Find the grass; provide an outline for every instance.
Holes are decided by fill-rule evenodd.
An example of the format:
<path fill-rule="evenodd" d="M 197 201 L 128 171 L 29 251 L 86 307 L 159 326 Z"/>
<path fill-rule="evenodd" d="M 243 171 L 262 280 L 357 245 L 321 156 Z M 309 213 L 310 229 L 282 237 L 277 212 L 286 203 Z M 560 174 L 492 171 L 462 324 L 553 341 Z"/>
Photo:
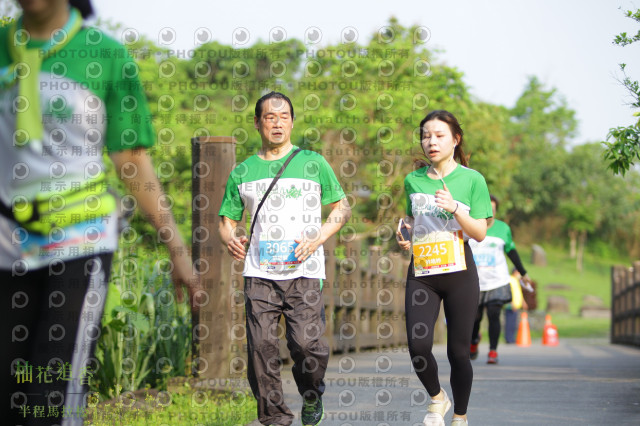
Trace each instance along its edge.
<path fill-rule="evenodd" d="M 126 425 L 131 426 L 164 425 L 199 426 L 238 426 L 247 424 L 256 418 L 256 402 L 251 394 L 243 391 L 229 392 L 216 392 L 188 389 L 186 391 L 174 392 L 165 391 L 161 392 L 154 391 L 130 393 L 116 400 L 91 406 L 87 410 L 87 425 L 98 426 Z"/>
<path fill-rule="evenodd" d="M 538 282 L 538 309 L 546 309 L 547 296 L 552 295 L 559 295 L 565 297 L 569 304 L 570 314 L 579 315 L 584 295 L 593 295 L 601 298 L 606 307 L 611 307 L 611 267 L 621 262 L 609 259 L 603 259 L 591 254 L 585 254 L 583 271 L 581 273 L 576 270 L 575 259 L 571 259 L 566 251 L 553 247 L 544 247 L 547 259 L 547 266 L 536 266 L 531 264 L 531 248 L 517 248 L 521 256 L 530 276 Z M 571 288 L 566 290 L 559 290 L 546 288 L 551 284 L 564 284 Z"/>
<path fill-rule="evenodd" d="M 536 266 L 531 264 L 531 247 L 518 247 L 518 251 L 529 274 L 538 284 L 538 311 L 545 311 L 547 307 L 547 300 L 549 296 L 554 295 L 562 296 L 567 299 L 569 307 L 569 314 L 563 314 L 557 313 L 552 316 L 553 323 L 557 326 L 561 337 L 609 337 L 611 322 L 609 318 L 584 318 L 580 316 L 580 309 L 583 305 L 583 297 L 587 295 L 597 296 L 602 300 L 605 307 L 611 308 L 611 266 L 621 263 L 625 264 L 630 262 L 603 258 L 590 253 L 585 254 L 582 273 L 577 271 L 575 259 L 570 258 L 567 250 L 551 246 L 544 246 L 547 260 L 547 266 Z M 541 330 L 531 328 L 532 338 L 541 338 Z M 562 284 L 568 286 L 567 290 L 548 287 L 552 284 Z"/>
<path fill-rule="evenodd" d="M 560 338 L 568 337 L 577 338 L 587 338 L 608 337 L 610 332 L 610 326 L 611 322 L 609 318 L 584 318 L 570 314 L 554 314 L 552 317 L 553 324 L 557 326 Z M 542 337 L 542 328 L 531 328 L 531 338 L 539 341 Z"/>
<path fill-rule="evenodd" d="M 583 297 L 589 295 L 599 297 L 607 308 L 611 308 L 611 267 L 620 264 L 630 264 L 630 260 L 624 260 L 605 258 L 589 253 L 585 254 L 582 273 L 577 271 L 575 259 L 570 259 L 568 251 L 557 247 L 544 245 L 547 261 L 547 266 L 536 266 L 531 263 L 531 247 L 518 246 L 518 251 L 528 274 L 538 283 L 537 311 L 529 316 L 532 339 L 540 339 L 542 335 L 542 330 L 548 297 L 552 295 L 562 296 L 568 301 L 569 313 L 552 313 L 553 324 L 557 326 L 560 338 L 595 338 L 610 337 L 611 318 L 585 318 L 580 316 L 580 310 L 583 305 Z M 481 328 L 487 334 L 487 322 L 485 314 Z M 561 284 L 568 287 L 565 289 L 553 288 L 555 284 Z"/>

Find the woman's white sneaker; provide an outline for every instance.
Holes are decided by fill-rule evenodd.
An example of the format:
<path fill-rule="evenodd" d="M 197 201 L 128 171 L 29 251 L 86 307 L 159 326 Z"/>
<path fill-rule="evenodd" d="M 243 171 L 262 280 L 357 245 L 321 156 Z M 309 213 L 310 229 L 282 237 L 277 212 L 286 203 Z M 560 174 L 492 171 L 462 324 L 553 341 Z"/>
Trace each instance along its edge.
<path fill-rule="evenodd" d="M 451 406 L 451 402 L 445 390 L 441 389 L 444 395 L 444 400 L 437 400 L 431 399 L 431 403 L 427 409 L 427 414 L 423 421 L 423 426 L 445 426 L 444 417 L 450 408 Z"/>

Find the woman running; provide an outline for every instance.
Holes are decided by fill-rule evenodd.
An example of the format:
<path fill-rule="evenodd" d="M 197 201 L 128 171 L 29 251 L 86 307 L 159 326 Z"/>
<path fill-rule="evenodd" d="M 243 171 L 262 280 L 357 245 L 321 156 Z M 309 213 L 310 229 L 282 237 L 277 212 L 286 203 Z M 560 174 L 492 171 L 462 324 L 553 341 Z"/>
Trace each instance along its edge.
<path fill-rule="evenodd" d="M 405 224 L 410 233 L 410 239 L 403 239 L 401 229 L 396 235 L 403 250 L 414 249 L 407 277 L 405 304 L 407 329 L 410 355 L 415 371 L 431 398 L 424 421 L 425 425 L 444 425 L 444 417 L 451 405 L 448 395 L 440 386 L 437 363 L 432 353 L 434 327 L 443 301 L 447 327 L 447 353 L 451 368 L 450 379 L 454 405 L 453 425 L 467 425 L 467 409 L 473 376 L 469 350 L 479 291 L 478 277 L 471 250 L 468 244 L 469 237 L 479 241 L 485 237 L 488 219 L 492 216 L 488 189 L 484 178 L 480 173 L 468 168 L 463 148 L 463 132 L 458 121 L 450 112 L 439 110 L 428 114 L 420 123 L 421 146 L 430 164 L 411 173 L 405 179 L 407 206 Z"/>

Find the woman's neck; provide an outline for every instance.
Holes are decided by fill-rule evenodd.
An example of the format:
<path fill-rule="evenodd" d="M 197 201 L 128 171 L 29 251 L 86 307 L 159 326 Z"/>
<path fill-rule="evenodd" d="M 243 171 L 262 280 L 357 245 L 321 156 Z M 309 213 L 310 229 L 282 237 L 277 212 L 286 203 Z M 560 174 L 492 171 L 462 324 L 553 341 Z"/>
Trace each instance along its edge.
<path fill-rule="evenodd" d="M 457 164 L 451 156 L 448 160 L 444 160 L 440 162 L 436 163 L 432 163 L 429 168 L 429 172 L 432 172 L 435 176 L 439 178 L 443 178 L 453 171 Z"/>
<path fill-rule="evenodd" d="M 36 14 L 24 13 L 23 18 L 23 27 L 29 34 L 32 39 L 43 40 L 47 40 L 51 37 L 53 32 L 64 27 L 69 18 L 69 8 L 66 2 Z"/>

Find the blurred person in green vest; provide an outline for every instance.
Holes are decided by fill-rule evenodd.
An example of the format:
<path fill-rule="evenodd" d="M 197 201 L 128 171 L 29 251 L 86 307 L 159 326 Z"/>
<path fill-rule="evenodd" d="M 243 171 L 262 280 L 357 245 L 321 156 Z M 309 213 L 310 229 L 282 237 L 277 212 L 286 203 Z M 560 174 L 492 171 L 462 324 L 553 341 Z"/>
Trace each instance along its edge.
<path fill-rule="evenodd" d="M 495 218 L 499 203 L 495 196 L 490 195 L 494 217 L 489 221 L 486 238 L 481 242 L 470 240 L 470 245 L 473 251 L 473 256 L 477 266 L 480 285 L 480 293 L 477 314 L 474 326 L 470 351 L 470 359 L 476 359 L 478 355 L 478 346 L 481 338 L 480 325 L 485 308 L 489 322 L 489 350 L 487 364 L 498 364 L 497 346 L 501 330 L 500 315 L 503 306 L 512 300 L 509 271 L 505 255 L 509 258 L 526 283 L 530 283 L 531 281 L 521 261 L 512 238 L 511 229 L 506 223 Z"/>
<path fill-rule="evenodd" d="M 118 243 L 118 200 L 107 189 L 102 151 L 107 151 L 119 176 L 145 216 L 159 232 L 171 255 L 173 280 L 180 300 L 185 286 L 192 304 L 200 285 L 194 272 L 190 255 L 177 229 L 173 215 L 161 207 L 164 194 L 146 150 L 155 140 L 149 109 L 138 75 L 137 66 L 124 47 L 97 29 L 85 26 L 83 20 L 94 12 L 89 0 L 18 0 L 24 14 L 0 31 L 0 164 L 0 285 L 7 318 L 2 323 L 2 341 L 9 343 L 2 351 L 0 366 L 4 372 L 2 402 L 3 418 L 11 424 L 82 424 L 92 372 L 93 354 L 100 332 L 112 258 Z"/>

